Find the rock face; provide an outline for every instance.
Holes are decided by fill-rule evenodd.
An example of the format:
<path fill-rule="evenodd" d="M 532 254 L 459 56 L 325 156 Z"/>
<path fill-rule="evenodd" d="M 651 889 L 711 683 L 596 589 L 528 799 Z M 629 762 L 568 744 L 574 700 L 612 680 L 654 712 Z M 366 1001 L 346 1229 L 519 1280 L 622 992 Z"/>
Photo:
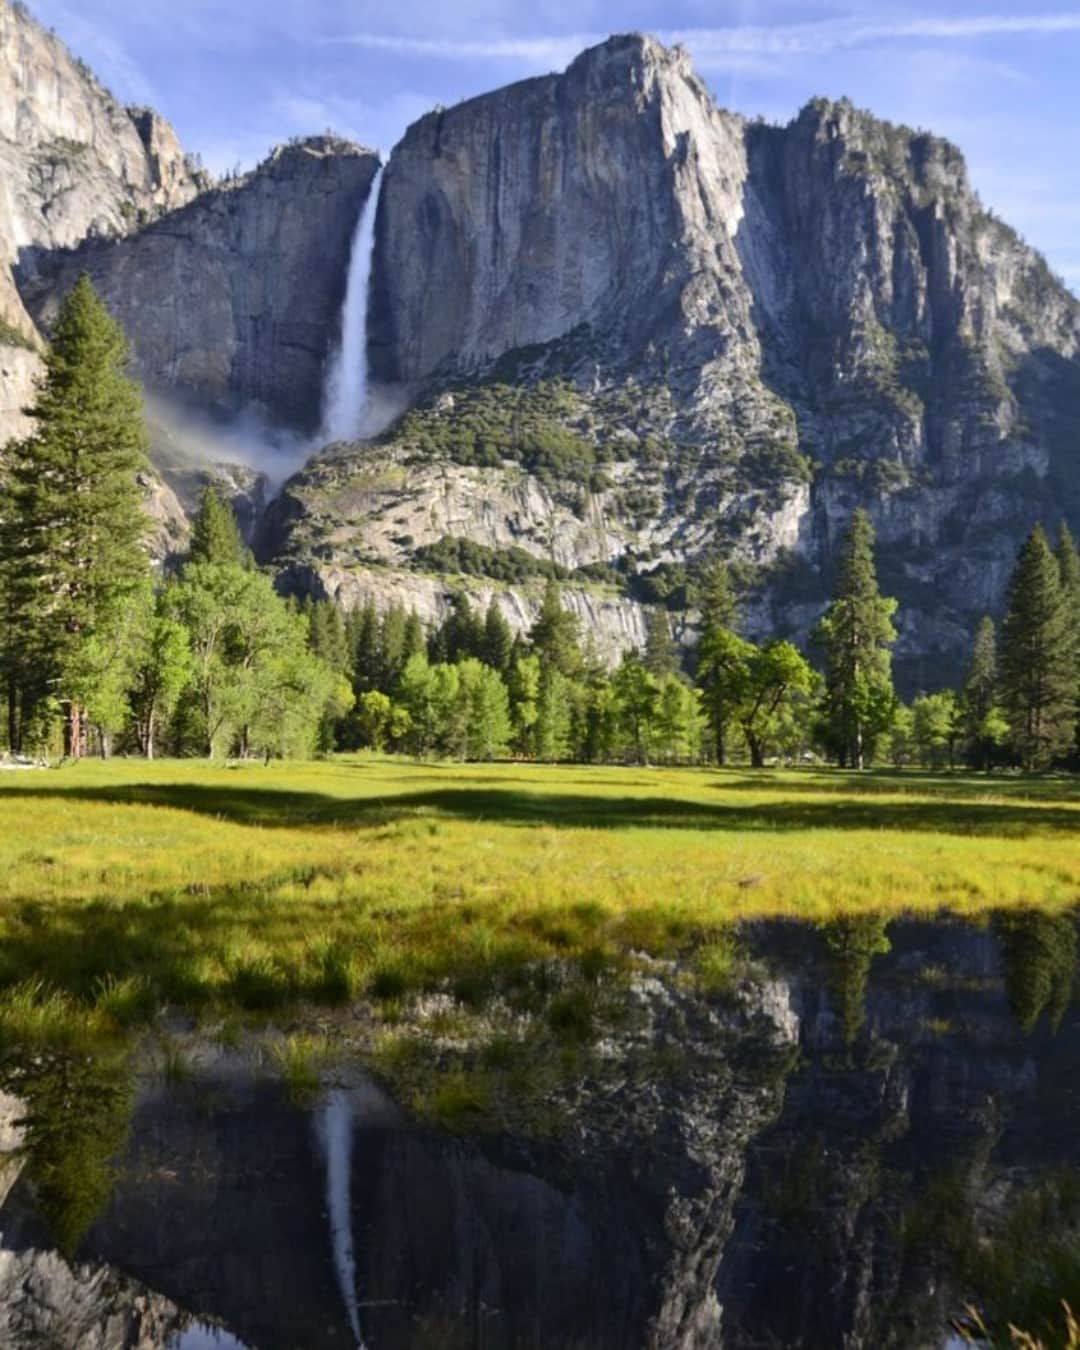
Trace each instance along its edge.
<path fill-rule="evenodd" d="M 183 154 L 170 125 L 149 109 L 128 109 L 118 103 L 80 60 L 74 59 L 59 40 L 35 23 L 22 3 L 0 0 L 0 179 L 5 189 L 0 195 L 0 443 L 23 428 L 18 412 L 31 392 L 36 363 L 27 359 L 39 340 L 15 287 L 11 269 L 33 276 L 39 252 L 74 245 L 89 236 L 118 236 L 191 199 L 208 181 Z"/>
<path fill-rule="evenodd" d="M 395 605 L 415 612 L 428 629 L 436 627 L 449 615 L 455 591 L 465 590 L 474 609 L 484 614 L 493 600 L 515 634 L 527 634 L 540 612 L 544 583 L 537 581 L 503 585 L 480 578 L 448 577 L 410 571 L 343 568 L 330 564 L 287 567 L 280 575 L 279 584 L 290 593 L 334 599 L 346 612 L 362 608 L 370 601 L 380 613 Z M 580 633 L 590 635 L 600 656 L 614 666 L 623 651 L 643 646 L 647 636 L 645 606 L 614 593 L 611 589 L 567 586 L 562 589 L 562 605 L 579 620 Z M 672 625 L 674 640 L 688 643 L 693 636 L 684 621 Z"/>
<path fill-rule="evenodd" d="M 907 607 L 901 650 L 959 649 L 976 615 L 997 605 L 1015 549 L 1036 518 L 1080 520 L 1075 421 L 1080 402 L 1080 307 L 1039 256 L 977 203 L 958 151 L 939 139 L 882 123 L 844 103 L 814 102 L 787 128 L 754 124 L 716 109 L 682 52 L 626 36 L 584 53 L 561 75 L 528 81 L 420 119 L 392 152 L 380 203 L 369 334 L 374 375 L 414 391 L 502 378 L 513 386 L 557 375 L 570 381 L 586 408 L 555 419 L 579 429 L 592 413 L 591 442 L 630 467 L 623 475 L 656 499 L 649 527 L 635 540 L 623 529 L 592 530 L 593 500 L 559 545 L 580 564 L 629 555 L 631 570 L 697 558 L 711 548 L 763 564 L 794 555 L 796 576 L 770 584 L 771 624 L 793 631 L 805 626 L 805 598 L 820 602 L 838 533 L 856 504 L 867 504 L 878 528 L 885 580 Z M 490 498 L 453 465 L 476 462 L 452 446 L 436 468 L 445 498 Z M 459 513 L 459 535 L 486 543 L 499 533 L 486 510 Z M 397 513 L 415 519 L 420 505 L 441 500 L 405 480 Z M 385 531 L 361 511 L 357 536 L 384 554 Z M 522 489 L 503 482 L 504 531 L 513 531 Z M 316 491 L 320 509 L 333 508 L 335 494 Z M 519 546 L 544 553 L 534 530 Z M 396 433 L 389 446 L 409 450 L 409 438 Z"/>
<path fill-rule="evenodd" d="M 836 541 L 855 505 L 867 506 L 878 530 L 881 582 L 901 600 L 901 675 L 908 688 L 950 677 L 979 615 L 998 608 L 1017 547 L 1036 519 L 1080 527 L 1080 304 L 1016 234 L 979 205 L 958 150 L 932 136 L 883 123 L 843 102 L 814 101 L 786 128 L 753 123 L 717 108 L 681 50 L 625 35 L 586 51 L 562 74 L 527 81 L 419 119 L 389 157 L 380 194 L 368 313 L 368 359 L 376 393 L 399 418 L 374 444 L 335 447 L 292 480 L 257 532 L 263 559 L 318 586 L 405 595 L 451 544 L 471 546 L 471 571 L 503 584 L 525 555 L 557 563 L 574 581 L 612 584 L 627 602 L 659 568 L 658 590 L 671 595 L 703 559 L 718 553 L 758 569 L 746 610 L 758 627 L 802 638 L 827 597 Z M 86 267 L 132 338 L 138 371 L 148 388 L 218 417 L 245 412 L 309 438 L 318 429 L 325 361 L 338 340 L 351 234 L 379 163 L 372 153 L 326 138 L 280 148 L 254 173 L 186 200 L 197 188 L 166 126 L 146 110 L 122 110 L 16 7 L 1 5 L 11 89 L 0 170 L 16 184 L 6 230 L 24 303 L 44 327 L 77 271 Z M 0 364 L 9 389 L 25 389 L 33 355 L 8 346 Z"/>
<path fill-rule="evenodd" d="M 176 1338 L 190 1321 L 171 1302 L 100 1264 L 79 1264 L 71 1268 L 55 1251 L 29 1248 L 17 1251 L 0 1249 L 0 1334 L 8 1350 L 31 1350 L 48 1345 L 68 1350 L 156 1350 L 177 1344 Z"/>
<path fill-rule="evenodd" d="M 135 371 L 150 391 L 178 396 L 201 410 L 226 416 L 244 411 L 262 412 L 272 424 L 314 431 L 318 425 L 324 365 L 337 336 L 352 232 L 378 167 L 377 155 L 331 137 L 317 137 L 278 149 L 250 175 L 215 189 L 126 239 L 88 241 L 68 254 L 53 254 L 22 290 L 35 317 L 46 330 L 60 301 L 80 272 L 85 271 L 131 340 Z"/>

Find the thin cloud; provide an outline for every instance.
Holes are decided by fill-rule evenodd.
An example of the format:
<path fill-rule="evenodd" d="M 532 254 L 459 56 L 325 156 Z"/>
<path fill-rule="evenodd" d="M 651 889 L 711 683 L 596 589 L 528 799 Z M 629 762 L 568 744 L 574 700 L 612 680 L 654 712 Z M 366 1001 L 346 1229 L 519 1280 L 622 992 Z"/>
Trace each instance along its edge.
<path fill-rule="evenodd" d="M 749 69 L 755 59 L 818 55 L 886 42 L 920 40 L 968 40 L 1000 36 L 1047 35 L 1080 32 L 1080 12 L 1063 12 L 1028 15 L 988 15 L 954 19 L 928 17 L 897 21 L 828 20 L 812 23 L 693 28 L 658 31 L 656 35 L 666 43 L 681 43 L 691 49 L 703 68 L 735 69 L 741 59 Z M 552 65 L 566 61 L 583 48 L 603 40 L 603 33 L 581 33 L 556 37 L 530 37 L 487 39 L 416 38 L 360 30 L 320 40 L 329 45 L 346 45 L 404 55 L 455 61 L 516 60 Z"/>
<path fill-rule="evenodd" d="M 37 20 L 63 30 L 63 43 L 73 55 L 86 61 L 104 85 L 123 101 L 156 106 L 158 101 L 155 89 L 123 43 L 65 3 L 37 3 L 33 14 Z"/>
<path fill-rule="evenodd" d="M 672 30 L 661 35 L 665 41 L 682 43 L 701 53 L 722 53 L 766 56 L 817 55 L 883 42 L 910 40 L 966 40 L 997 36 L 1048 35 L 1080 31 L 1080 12 L 1022 16 L 990 15 L 956 19 L 922 18 L 889 22 L 846 20 L 771 26 L 756 25 Z"/>
<path fill-rule="evenodd" d="M 424 39 L 365 32 L 357 32 L 318 40 L 321 44 L 351 46 L 406 55 L 451 60 L 521 60 L 538 64 L 565 62 L 584 48 L 604 40 L 604 34 L 580 34 L 551 38 L 535 38 L 480 40 Z"/>

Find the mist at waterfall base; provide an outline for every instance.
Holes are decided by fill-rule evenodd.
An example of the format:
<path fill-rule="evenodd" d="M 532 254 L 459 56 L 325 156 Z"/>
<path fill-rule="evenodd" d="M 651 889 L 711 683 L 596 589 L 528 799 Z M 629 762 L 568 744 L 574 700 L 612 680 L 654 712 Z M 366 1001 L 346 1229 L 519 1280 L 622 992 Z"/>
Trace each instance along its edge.
<path fill-rule="evenodd" d="M 367 311 L 376 218 L 382 175 L 380 167 L 358 217 L 353 236 L 341 320 L 340 340 L 329 358 L 321 403 L 321 425 L 314 437 L 272 425 L 261 408 L 253 405 L 226 422 L 157 394 L 146 394 L 147 417 L 156 438 L 182 459 L 208 465 L 240 464 L 266 477 L 268 501 L 317 452 L 330 444 L 370 438 L 380 433 L 406 409 L 408 399 L 403 390 L 374 387 L 369 382 L 367 355 Z"/>

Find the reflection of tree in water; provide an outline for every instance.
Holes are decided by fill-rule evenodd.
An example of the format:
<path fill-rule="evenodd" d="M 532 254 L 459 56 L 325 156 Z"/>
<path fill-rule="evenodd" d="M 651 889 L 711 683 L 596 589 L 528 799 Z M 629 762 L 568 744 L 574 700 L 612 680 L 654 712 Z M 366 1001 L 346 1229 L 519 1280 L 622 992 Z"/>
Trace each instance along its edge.
<path fill-rule="evenodd" d="M 873 956 L 887 953 L 892 947 L 886 934 L 888 920 L 881 915 L 867 914 L 843 917 L 824 924 L 822 930 L 829 952 L 829 992 L 842 1025 L 845 1043 L 851 1045 L 863 1024 L 865 999 Z"/>
<path fill-rule="evenodd" d="M 38 1207 L 59 1249 L 70 1257 L 97 1216 L 109 1199 L 115 1178 L 113 1161 L 125 1139 L 130 1120 L 131 1088 L 126 1066 L 119 1056 L 45 1052 L 16 1070 L 0 1074 L 3 1087 L 19 1096 L 27 1108 L 21 1124 L 25 1127 L 28 1174 L 34 1186 Z"/>
<path fill-rule="evenodd" d="M 1050 914 L 1032 908 L 996 915 L 993 925 L 999 942 L 1006 989 L 1011 1009 L 1023 1031 L 1030 1034 L 1043 1012 L 1047 1012 L 1051 1028 L 1056 1031 L 1071 1000 L 1077 960 L 1077 935 L 1075 919 L 1071 914 Z"/>

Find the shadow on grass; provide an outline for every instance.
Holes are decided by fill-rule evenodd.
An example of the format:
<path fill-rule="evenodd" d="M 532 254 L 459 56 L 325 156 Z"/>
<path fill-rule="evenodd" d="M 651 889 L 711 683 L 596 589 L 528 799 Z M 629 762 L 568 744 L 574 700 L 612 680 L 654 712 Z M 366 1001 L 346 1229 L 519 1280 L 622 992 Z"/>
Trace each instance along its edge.
<path fill-rule="evenodd" d="M 938 833 L 1009 838 L 1075 833 L 1080 825 L 1080 812 L 1055 799 L 1012 799 L 999 793 L 900 800 L 853 788 L 851 794 L 835 801 L 814 801 L 788 790 L 788 781 L 775 783 L 779 799 L 743 805 L 652 796 L 609 796 L 529 791 L 498 783 L 483 787 L 450 787 L 378 797 L 350 798 L 280 789 L 155 782 L 114 787 L 56 787 L 46 784 L 8 788 L 0 784 L 0 797 L 25 802 L 41 799 L 168 807 L 241 824 L 270 828 L 335 827 L 359 828 L 384 826 L 419 816 L 558 828 L 620 829 L 643 828 L 777 832 L 855 830 Z M 732 781 L 730 787 L 768 787 L 768 778 Z"/>
<path fill-rule="evenodd" d="M 769 771 L 754 772 L 722 771 L 711 776 L 710 788 L 724 791 L 773 791 L 787 795 L 828 794 L 843 796 L 919 795 L 928 797 L 987 802 L 1075 802 L 1080 807 L 1080 776 L 1065 773 L 1045 774 L 1002 773 L 993 775 L 916 769 L 862 771 L 801 769 L 785 771 L 782 778 L 773 776 Z"/>

